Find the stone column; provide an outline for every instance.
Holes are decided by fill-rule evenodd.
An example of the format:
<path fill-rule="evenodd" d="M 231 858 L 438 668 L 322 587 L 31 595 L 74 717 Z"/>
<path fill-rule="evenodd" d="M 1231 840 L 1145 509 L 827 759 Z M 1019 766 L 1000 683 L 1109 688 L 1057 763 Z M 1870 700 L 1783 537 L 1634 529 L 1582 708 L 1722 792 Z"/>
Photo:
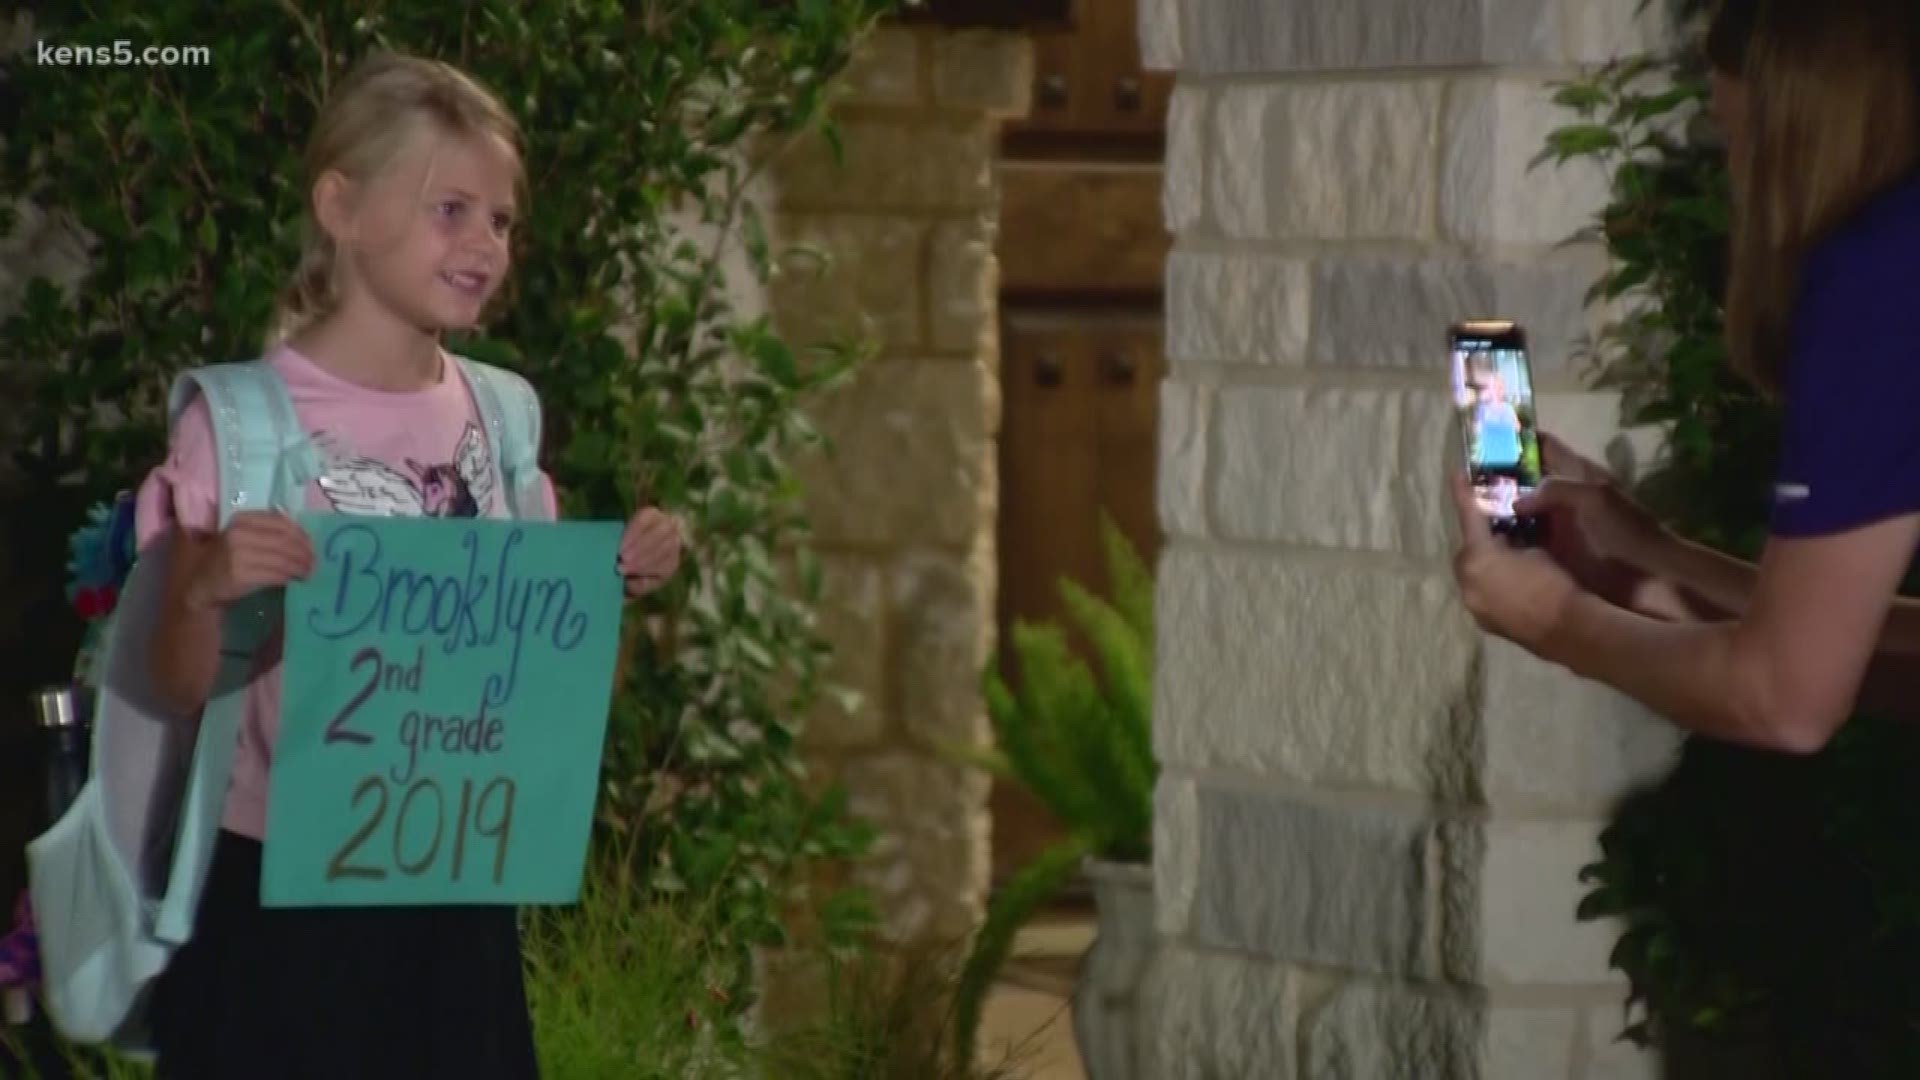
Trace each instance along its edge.
<path fill-rule="evenodd" d="M 1605 178 L 1592 170 L 1527 167 L 1560 115 L 1547 84 L 1582 64 L 1645 48 L 1665 28 L 1657 13 L 1635 20 L 1635 0 L 1142 0 L 1143 49 L 1151 65 L 1180 73 L 1170 120 L 1164 211 L 1178 242 L 1167 268 L 1169 377 L 1162 390 L 1161 517 L 1170 539 L 1160 569 L 1155 749 L 1165 769 L 1157 804 L 1155 879 L 1164 952 L 1149 983 L 1143 1036 L 1153 1078 L 1624 1078 L 1656 1075 L 1652 1061 L 1617 1042 L 1625 986 L 1607 967 L 1615 928 L 1576 922 L 1577 869 L 1597 856 L 1596 834 L 1621 789 L 1670 765 L 1678 734 L 1625 699 L 1479 635 L 1459 608 L 1448 568 L 1455 531 L 1442 481 L 1453 449 L 1443 333 L 1460 316 L 1513 316 L 1532 332 L 1542 423 L 1594 454 L 1616 436 L 1616 401 L 1583 391 L 1574 342 L 1595 324 L 1581 297 L 1601 266 L 1596 250 L 1558 248 L 1605 199 Z"/>
<path fill-rule="evenodd" d="M 833 332 L 863 331 L 881 350 L 852 385 L 821 404 L 814 417 L 834 447 L 803 470 L 808 509 L 827 568 L 823 628 L 835 649 L 834 682 L 857 693 L 857 701 L 826 703 L 809 722 L 809 756 L 820 773 L 846 781 L 857 811 L 883 827 L 880 851 L 861 876 L 880 901 L 889 937 L 901 943 L 948 942 L 970 933 L 984 911 L 990 868 L 987 777 L 944 757 L 942 743 L 978 744 L 990 738 L 978 681 L 994 642 L 996 435 L 999 419 L 996 233 L 999 215 L 996 159 L 1001 122 L 1026 110 L 1032 49 L 1022 34 L 890 27 L 865 43 L 835 113 L 845 151 L 837 164 L 817 138 L 776 169 L 777 227 L 787 241 L 812 244 L 833 260 L 826 274 L 776 281 L 773 307 L 783 330 L 802 342 Z"/>

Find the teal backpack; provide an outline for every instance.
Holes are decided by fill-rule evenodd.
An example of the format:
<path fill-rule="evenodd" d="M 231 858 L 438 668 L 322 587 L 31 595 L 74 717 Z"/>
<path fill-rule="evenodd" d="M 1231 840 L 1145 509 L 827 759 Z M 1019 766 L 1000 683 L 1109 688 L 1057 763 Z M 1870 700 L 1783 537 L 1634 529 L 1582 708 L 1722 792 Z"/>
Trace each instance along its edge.
<path fill-rule="evenodd" d="M 281 593 L 259 593 L 229 608 L 223 628 L 222 657 L 216 681 L 197 725 L 158 706 L 148 684 L 148 638 L 162 586 L 166 538 L 141 553 L 122 591 L 94 671 L 92 774 L 69 809 L 27 848 L 31 901 L 41 949 L 43 1004 L 57 1029 L 75 1043 L 108 1044 L 140 1058 L 152 1053 L 145 1007 L 156 979 L 190 935 L 221 817 L 254 654 L 279 621 Z M 265 360 L 206 367 L 183 375 L 171 390 L 171 415 L 175 424 L 197 394 L 211 406 L 219 465 L 220 525 L 239 512 L 273 509 L 299 513 L 322 458 L 301 427 L 282 381 Z M 499 487 L 514 518 L 546 517 L 537 460 L 541 420 L 538 398 L 522 378 L 501 369 L 458 358 L 492 448 Z"/>

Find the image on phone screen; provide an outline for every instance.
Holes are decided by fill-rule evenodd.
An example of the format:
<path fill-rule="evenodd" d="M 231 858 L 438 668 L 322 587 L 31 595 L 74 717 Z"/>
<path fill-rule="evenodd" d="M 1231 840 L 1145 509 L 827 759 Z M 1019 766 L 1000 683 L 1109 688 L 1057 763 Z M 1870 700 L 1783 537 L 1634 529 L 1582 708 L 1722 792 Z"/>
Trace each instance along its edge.
<path fill-rule="evenodd" d="M 1523 331 L 1514 323 L 1501 321 L 1459 323 L 1449 334 L 1453 396 L 1466 450 L 1468 473 L 1477 502 L 1496 533 L 1530 539 L 1535 525 L 1514 513 L 1514 503 L 1537 487 L 1542 476 L 1532 376 Z"/>

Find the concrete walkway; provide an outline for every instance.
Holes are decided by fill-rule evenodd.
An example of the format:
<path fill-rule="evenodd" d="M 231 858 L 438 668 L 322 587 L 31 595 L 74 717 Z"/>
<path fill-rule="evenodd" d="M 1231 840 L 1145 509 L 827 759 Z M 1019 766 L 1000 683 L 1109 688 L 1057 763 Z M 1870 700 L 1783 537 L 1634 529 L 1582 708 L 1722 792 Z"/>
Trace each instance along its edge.
<path fill-rule="evenodd" d="M 1071 997 L 1081 956 L 1092 941 L 1094 928 L 1091 911 L 1069 909 L 1046 914 L 1019 935 L 997 989 L 989 999 L 982 1025 L 982 1061 L 987 1064 L 1010 1061 L 1015 1075 L 1029 1080 L 1086 1080 L 1072 1032 Z"/>

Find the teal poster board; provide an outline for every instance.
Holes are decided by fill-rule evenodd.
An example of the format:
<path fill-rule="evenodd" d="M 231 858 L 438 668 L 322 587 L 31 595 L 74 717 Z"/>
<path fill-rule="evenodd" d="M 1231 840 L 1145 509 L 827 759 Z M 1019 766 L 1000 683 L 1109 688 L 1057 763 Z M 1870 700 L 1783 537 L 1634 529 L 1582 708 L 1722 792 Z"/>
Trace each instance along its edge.
<path fill-rule="evenodd" d="M 599 776 L 624 595 L 616 567 L 619 524 L 310 515 L 300 518 L 315 543 L 316 572 L 286 589 L 282 716 L 270 782 L 261 903 L 270 907 L 571 903 L 577 900 Z"/>

